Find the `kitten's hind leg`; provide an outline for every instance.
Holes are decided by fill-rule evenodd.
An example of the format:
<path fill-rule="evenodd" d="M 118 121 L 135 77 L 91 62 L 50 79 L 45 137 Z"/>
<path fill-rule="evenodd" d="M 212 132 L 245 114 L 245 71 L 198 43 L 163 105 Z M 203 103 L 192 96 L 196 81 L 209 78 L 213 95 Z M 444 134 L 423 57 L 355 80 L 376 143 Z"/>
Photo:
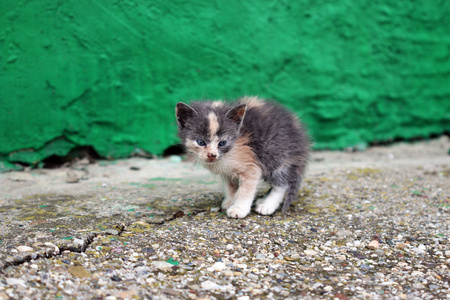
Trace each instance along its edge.
<path fill-rule="evenodd" d="M 256 212 L 262 215 L 270 215 L 274 213 L 278 208 L 282 202 L 286 192 L 289 188 L 282 186 L 284 187 L 273 186 L 268 194 L 264 198 L 257 201 L 256 206 Z"/>
<path fill-rule="evenodd" d="M 238 188 L 238 184 L 237 180 L 229 178 L 224 176 L 223 178 L 224 190 L 225 197 L 222 203 L 222 209 L 224 210 L 228 209 L 231 205 L 233 205 L 235 199 L 235 195 Z"/>

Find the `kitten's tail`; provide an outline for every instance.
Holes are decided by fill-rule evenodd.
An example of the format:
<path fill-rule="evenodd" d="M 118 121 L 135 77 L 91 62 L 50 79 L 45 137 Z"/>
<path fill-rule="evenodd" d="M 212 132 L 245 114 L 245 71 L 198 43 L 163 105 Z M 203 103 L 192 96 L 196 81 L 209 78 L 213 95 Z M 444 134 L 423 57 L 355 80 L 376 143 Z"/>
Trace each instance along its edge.
<path fill-rule="evenodd" d="M 286 194 L 282 208 L 282 214 L 286 214 L 289 208 L 292 203 L 297 197 L 304 171 L 302 167 L 297 167 L 295 171 L 296 175 L 289 183 L 289 186 L 287 191 Z"/>

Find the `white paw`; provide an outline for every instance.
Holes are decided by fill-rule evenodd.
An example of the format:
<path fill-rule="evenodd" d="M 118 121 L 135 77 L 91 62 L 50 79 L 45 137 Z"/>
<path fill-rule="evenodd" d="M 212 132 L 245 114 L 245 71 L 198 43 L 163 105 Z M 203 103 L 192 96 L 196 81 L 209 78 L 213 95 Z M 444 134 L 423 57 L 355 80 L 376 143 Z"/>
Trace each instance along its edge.
<path fill-rule="evenodd" d="M 233 203 L 234 202 L 232 198 L 230 197 L 231 198 L 226 197 L 223 201 L 221 206 L 223 210 L 227 210 Z"/>
<path fill-rule="evenodd" d="M 232 205 L 227 209 L 227 213 L 228 217 L 235 218 L 243 218 L 247 216 L 250 212 L 250 208 L 252 207 L 245 207 L 241 205 Z"/>
<path fill-rule="evenodd" d="M 262 215 L 270 215 L 274 213 L 277 209 L 279 205 L 279 203 L 275 203 L 270 201 L 264 201 L 267 199 L 262 199 L 258 201 L 257 200 L 255 211 L 256 209 L 256 212 Z"/>

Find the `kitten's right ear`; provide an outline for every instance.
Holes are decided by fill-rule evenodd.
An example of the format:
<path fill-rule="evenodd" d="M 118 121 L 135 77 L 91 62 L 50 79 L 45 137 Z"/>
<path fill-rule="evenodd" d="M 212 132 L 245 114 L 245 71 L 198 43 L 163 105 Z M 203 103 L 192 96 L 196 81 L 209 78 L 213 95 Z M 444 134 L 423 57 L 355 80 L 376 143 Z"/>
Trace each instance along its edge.
<path fill-rule="evenodd" d="M 226 113 L 226 116 L 238 124 L 240 124 L 244 117 L 246 112 L 247 106 L 246 104 L 242 104 L 233 108 Z"/>
<path fill-rule="evenodd" d="M 197 115 L 197 113 L 193 108 L 186 104 L 181 102 L 178 102 L 176 106 L 176 112 L 177 122 L 180 128 L 183 128 L 185 125 L 187 120 L 192 117 L 196 115 Z"/>

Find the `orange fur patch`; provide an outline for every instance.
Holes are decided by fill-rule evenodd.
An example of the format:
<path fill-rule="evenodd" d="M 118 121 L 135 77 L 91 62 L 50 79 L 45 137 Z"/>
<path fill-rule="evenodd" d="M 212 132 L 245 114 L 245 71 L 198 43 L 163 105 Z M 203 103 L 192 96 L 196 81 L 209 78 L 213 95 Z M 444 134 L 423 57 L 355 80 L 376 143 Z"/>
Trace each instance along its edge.
<path fill-rule="evenodd" d="M 262 171 L 258 161 L 250 146 L 247 145 L 248 141 L 248 135 L 243 137 L 239 137 L 231 150 L 223 156 L 220 160 L 213 164 L 207 164 L 206 167 L 212 172 L 216 174 L 221 174 L 231 179 L 238 179 L 239 181 L 246 180 L 259 180 L 262 175 Z"/>
<path fill-rule="evenodd" d="M 239 102 L 248 106 L 248 108 L 256 108 L 260 107 L 264 105 L 264 101 L 256 96 L 244 96 Z"/>

